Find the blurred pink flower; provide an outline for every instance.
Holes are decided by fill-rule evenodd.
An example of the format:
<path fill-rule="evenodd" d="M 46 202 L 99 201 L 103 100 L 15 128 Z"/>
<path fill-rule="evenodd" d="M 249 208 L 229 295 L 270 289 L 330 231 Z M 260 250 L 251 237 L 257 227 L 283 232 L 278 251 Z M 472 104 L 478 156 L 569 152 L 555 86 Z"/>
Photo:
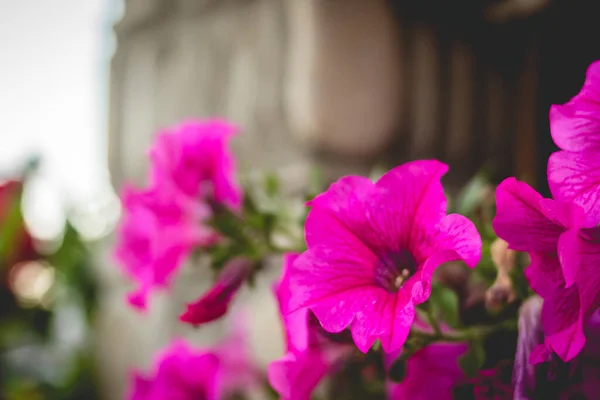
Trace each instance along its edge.
<path fill-rule="evenodd" d="M 211 289 L 194 302 L 187 305 L 187 309 L 180 317 L 181 321 L 194 325 L 198 325 L 215 320 L 225 315 L 234 296 L 248 277 L 252 268 L 252 262 L 245 258 L 234 258 L 227 263 L 221 272 L 216 283 L 212 287 Z"/>
<path fill-rule="evenodd" d="M 548 164 L 548 179 L 550 188 L 555 199 L 562 201 L 573 201 L 585 210 L 585 227 L 595 227 L 600 221 L 600 90 L 600 61 L 596 61 L 589 66 L 585 82 L 580 92 L 566 104 L 552 106 L 550 112 L 550 126 L 552 136 L 555 142 L 562 150 L 551 155 Z"/>
<path fill-rule="evenodd" d="M 419 350 L 407 360 L 405 376 L 401 383 L 388 384 L 388 400 L 402 400 L 406 399 L 417 400 L 453 400 L 453 388 L 466 378 L 458 364 L 458 359 L 468 348 L 467 344 L 461 343 L 438 342 L 427 346 Z"/>
<path fill-rule="evenodd" d="M 229 141 L 235 134 L 237 129 L 226 121 L 214 119 L 205 121 L 193 120 L 186 121 L 175 127 L 164 131 L 159 134 L 150 153 L 152 166 L 151 177 L 153 185 L 163 186 L 166 181 L 178 187 L 182 192 L 193 198 L 204 200 L 212 199 L 218 204 L 223 204 L 233 210 L 240 210 L 242 203 L 243 194 L 235 175 L 235 159 L 229 150 Z"/>
<path fill-rule="evenodd" d="M 204 222 L 210 215 L 210 209 L 202 203 L 194 201 L 172 187 L 167 186 L 141 190 L 126 187 L 122 194 L 124 216 L 118 229 L 115 256 L 126 273 L 138 283 L 139 287 L 127 297 L 130 304 L 140 309 L 147 308 L 147 296 L 153 287 L 167 287 L 176 271 L 187 257 L 194 246 L 207 245 L 215 241 L 217 237 L 214 231 L 204 226 Z"/>
<path fill-rule="evenodd" d="M 280 310 L 284 324 L 287 348 L 285 356 L 271 363 L 268 369 L 269 382 L 275 390 L 285 400 L 309 400 L 312 392 L 323 378 L 328 374 L 336 370 L 341 360 L 353 349 L 347 344 L 331 342 L 325 335 L 318 323 L 308 309 L 301 309 L 289 314 L 289 273 L 290 267 L 298 255 L 289 253 L 284 255 L 284 260 L 281 281 L 273 285 L 273 289 L 279 304 Z"/>
<path fill-rule="evenodd" d="M 580 229 L 583 223 L 583 213 L 580 207 L 574 204 L 545 199 L 525 183 L 509 178 L 499 185 L 496 192 L 497 202 L 497 213 L 492 225 L 498 236 L 508 242 L 511 249 L 529 252 L 532 262 L 524 271 L 531 288 L 544 299 L 542 311 L 542 326 L 545 337 L 544 345 L 533 350 L 531 354 L 531 362 L 540 362 L 548 359 L 551 352 L 555 352 L 562 360 L 569 361 L 580 352 L 586 341 L 583 331 L 583 324 L 600 304 L 600 298 L 597 294 L 600 286 L 600 271 L 597 267 L 600 263 L 600 231 L 596 229 Z"/>
<path fill-rule="evenodd" d="M 176 340 L 166 349 L 160 353 L 154 364 L 154 371 L 149 377 L 136 372 L 132 376 L 132 387 L 128 399 L 136 400 L 219 400 L 236 393 L 244 393 L 260 385 L 260 374 L 250 359 L 244 337 L 245 325 L 238 314 L 239 319 L 234 319 L 233 329 L 223 342 L 211 349 L 195 349 L 184 341 L 180 339 Z"/>
<path fill-rule="evenodd" d="M 432 274 L 439 264 L 454 260 L 462 260 L 471 267 L 477 265 L 481 252 L 481 239 L 473 223 L 463 216 L 455 214 L 446 215 L 446 200 L 440 179 L 447 171 L 446 165 L 434 160 L 409 162 L 391 170 L 374 183 L 365 177 L 349 176 L 340 179 L 308 204 L 312 207 L 305 224 L 305 233 L 308 249 L 294 262 L 290 278 L 290 311 L 306 307 L 313 311 L 325 330 L 333 333 L 340 332 L 349 327 L 354 341 L 360 350 L 366 353 L 376 340 L 380 339 L 385 352 L 396 352 L 404 344 L 415 315 L 414 305 L 424 302 L 430 295 Z"/>
<path fill-rule="evenodd" d="M 193 349 L 182 340 L 177 340 L 161 353 L 155 362 L 154 373 L 149 377 L 136 373 L 133 376 L 133 385 L 129 400 L 163 400 L 167 399 L 180 400 L 216 400 L 220 399 L 219 389 L 220 385 L 220 371 L 222 367 L 218 355 L 213 352 Z"/>
<path fill-rule="evenodd" d="M 406 373 L 401 383 L 387 382 L 387 400 L 402 400 L 406 399 L 417 400 L 453 400 L 453 388 L 467 378 L 458 364 L 458 358 L 468 350 L 468 344 L 461 342 L 437 342 L 426 346 L 414 353 L 406 362 Z M 390 368 L 395 360 L 401 355 L 402 350 L 395 353 L 385 355 L 386 368 Z M 433 331 L 429 325 L 417 318 L 414 323 L 423 331 L 429 332 Z M 452 330 L 443 324 L 441 328 L 445 333 Z"/>

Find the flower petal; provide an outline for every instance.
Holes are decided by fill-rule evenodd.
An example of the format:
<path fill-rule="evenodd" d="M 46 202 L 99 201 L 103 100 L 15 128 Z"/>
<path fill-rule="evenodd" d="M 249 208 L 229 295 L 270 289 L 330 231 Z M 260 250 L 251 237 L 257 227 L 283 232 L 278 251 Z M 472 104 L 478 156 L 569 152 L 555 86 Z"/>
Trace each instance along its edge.
<path fill-rule="evenodd" d="M 413 303 L 409 303 L 402 309 L 395 309 L 389 330 L 392 333 L 380 337 L 381 344 L 385 353 L 390 353 L 395 352 L 402 348 L 410 332 L 411 327 L 415 317 L 415 309 Z"/>
<path fill-rule="evenodd" d="M 561 151 L 551 155 L 548 162 L 548 180 L 551 191 L 555 199 L 561 201 L 573 202 L 582 207 L 585 214 L 585 226 L 590 227 L 596 226 L 600 220 L 600 160 L 596 151 L 585 151 L 576 153 Z M 598 131 L 598 137 L 600 140 L 600 131 Z"/>
<path fill-rule="evenodd" d="M 565 238 L 563 252 L 562 256 L 565 258 L 569 257 L 570 274 L 575 276 L 575 281 L 579 295 L 582 319 L 586 320 L 600 305 L 600 243 L 597 239 L 600 228 L 594 228 L 580 231 L 578 235 L 572 234 Z"/>
<path fill-rule="evenodd" d="M 600 148 L 600 62 L 596 61 L 590 65 L 587 71 L 585 82 L 580 92 L 567 103 L 563 105 L 556 105 L 551 107 L 550 114 L 550 128 L 553 139 L 557 146 L 564 150 L 571 151 L 580 151 L 595 148 Z"/>
<path fill-rule="evenodd" d="M 229 142 L 238 129 L 225 120 L 213 119 L 204 121 L 198 120 L 189 120 L 159 134 L 149 154 L 152 162 L 151 181 L 153 186 L 162 186 L 168 183 L 176 185 L 181 191 L 192 197 L 199 197 L 204 198 L 212 192 L 215 202 L 224 204 L 235 211 L 240 210 L 243 194 L 235 175 L 235 161 L 229 149 Z"/>
<path fill-rule="evenodd" d="M 439 342 L 427 346 L 418 351 L 408 359 L 406 369 L 406 376 L 400 384 L 388 384 L 388 400 L 402 400 L 406 399 L 425 400 L 433 399 L 440 400 L 450 400 L 454 398 L 453 387 L 466 377 L 459 367 L 457 360 L 469 347 L 464 343 L 451 343 Z"/>
<path fill-rule="evenodd" d="M 439 232 L 436 239 L 436 249 L 452 250 L 456 253 L 457 257 L 463 260 L 469 267 L 473 268 L 479 261 L 481 257 L 481 253 L 482 243 L 481 238 L 473 222 L 461 215 L 457 214 L 450 214 L 443 218 L 438 226 Z"/>
<path fill-rule="evenodd" d="M 496 189 L 496 199 L 497 211 L 492 224 L 497 235 L 509 243 L 511 249 L 523 251 L 555 252 L 559 236 L 565 231 L 567 226 L 577 223 L 576 213 L 572 209 L 573 205 L 558 203 L 549 199 L 545 199 L 528 185 L 513 178 L 507 178 Z"/>
<path fill-rule="evenodd" d="M 149 292 L 149 287 L 146 285 L 141 285 L 138 289 L 127 294 L 126 299 L 129 304 L 137 309 L 141 311 L 147 311 L 147 300 Z"/>
<path fill-rule="evenodd" d="M 547 348 L 553 351 L 565 362 L 569 361 L 575 357 L 582 349 L 585 344 L 586 339 L 583 333 L 582 319 L 579 312 L 580 306 L 578 290 L 573 286 L 564 290 L 549 298 L 545 298 L 542 310 L 542 324 L 545 335 L 545 344 Z"/>
<path fill-rule="evenodd" d="M 269 383 L 284 400 L 309 400 L 312 392 L 330 369 L 329 365 L 319 352 L 306 352 L 297 354 L 292 353 L 288 353 L 281 359 L 270 364 L 267 371 Z"/>
<path fill-rule="evenodd" d="M 298 254 L 292 253 L 286 253 L 283 257 L 282 276 L 281 280 L 273 285 L 273 290 L 278 301 L 279 307 L 283 320 L 286 336 L 287 351 L 303 351 L 308 349 L 309 344 L 308 315 L 309 311 L 306 307 L 290 312 L 290 300 L 292 296 L 289 279 L 292 266 L 295 261 L 298 257 Z"/>
<path fill-rule="evenodd" d="M 412 319 L 402 312 L 411 299 L 405 290 L 401 290 L 396 293 L 391 293 L 375 285 L 373 273 L 369 271 L 369 261 L 363 257 L 353 258 L 353 254 L 336 252 L 321 246 L 311 249 L 299 256 L 294 265 L 290 280 L 291 291 L 294 295 L 290 302 L 291 312 L 302 307 L 310 308 L 326 331 L 334 333 L 341 332 L 349 326 L 356 344 L 365 353 L 377 338 L 389 336 L 388 341 L 393 348 L 405 334 L 402 330 L 395 330 L 397 326 L 404 326 L 411 323 Z M 376 262 L 376 257 L 372 256 L 371 264 Z"/>
<path fill-rule="evenodd" d="M 371 226 L 367 217 L 369 204 L 376 190 L 374 184 L 366 178 L 357 176 L 348 176 L 340 179 L 329 187 L 329 189 L 306 204 L 312 207 L 307 217 L 305 228 L 306 241 L 309 248 L 318 245 L 328 245 L 340 249 L 357 247 L 364 252 L 375 250 L 370 245 L 376 246 L 379 241 L 378 235 Z"/>
<path fill-rule="evenodd" d="M 448 166 L 436 160 L 420 160 L 403 164 L 391 170 L 385 174 L 377 181 L 376 185 L 379 190 L 378 209 L 372 216 L 376 220 L 380 237 L 393 249 L 400 244 L 414 252 L 413 248 L 418 248 L 424 237 L 446 214 L 447 203 L 441 182 L 441 178 L 448 170 Z M 412 254 L 418 259 L 420 254 Z"/>
<path fill-rule="evenodd" d="M 570 287 L 575 283 L 577 276 L 581 259 L 580 258 L 580 247 L 579 230 L 569 230 L 560 236 L 558 244 L 558 252 L 561 269 L 563 274 L 565 287 Z"/>
<path fill-rule="evenodd" d="M 332 298 L 357 289 L 364 289 L 364 291 L 384 291 L 374 286 L 373 271 L 378 259 L 373 253 L 360 248 L 331 248 L 324 246 L 316 246 L 301 254 L 294 263 L 290 278 L 290 291 L 293 295 L 290 300 L 290 312 L 305 307 L 310 307 L 327 299 Z M 353 299 L 347 296 L 349 301 L 360 303 L 360 298 Z"/>
<path fill-rule="evenodd" d="M 550 253 L 535 253 L 530 253 L 531 261 L 530 265 L 524 271 L 525 276 L 529 284 L 534 291 L 543 298 L 549 297 L 564 287 L 565 283 L 561 265 L 557 255 Z"/>
<path fill-rule="evenodd" d="M 187 309 L 180 317 L 181 321 L 195 325 L 195 326 L 215 320 L 221 317 L 226 313 L 233 298 L 242 285 L 245 281 L 252 269 L 252 265 L 249 260 L 242 258 L 235 258 L 228 262 L 219 276 L 218 280 L 210 290 L 193 303 L 188 304 Z"/>

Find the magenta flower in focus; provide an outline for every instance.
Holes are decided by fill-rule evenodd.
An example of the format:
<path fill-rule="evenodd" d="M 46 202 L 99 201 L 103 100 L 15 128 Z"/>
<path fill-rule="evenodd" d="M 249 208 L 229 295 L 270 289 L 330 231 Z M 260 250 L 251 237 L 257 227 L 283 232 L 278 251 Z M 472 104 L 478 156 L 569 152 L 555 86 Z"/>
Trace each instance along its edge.
<path fill-rule="evenodd" d="M 244 339 L 244 327 L 241 320 L 237 318 L 233 330 L 223 342 L 211 349 L 195 349 L 182 340 L 176 340 L 158 356 L 155 362 L 154 371 L 150 376 L 134 373 L 132 377 L 132 387 L 128 399 L 133 400 L 219 400 L 236 393 L 244 393 L 257 387 L 260 383 L 260 374 L 250 359 Z"/>
<path fill-rule="evenodd" d="M 202 121 L 190 120 L 159 134 L 150 153 L 152 165 L 152 184 L 161 186 L 166 182 L 175 184 L 182 192 L 191 197 L 204 200 L 213 199 L 216 203 L 225 205 L 233 210 L 239 210 L 242 204 L 243 193 L 235 176 L 235 160 L 229 149 L 229 142 L 236 132 L 236 128 L 227 122 L 220 120 L 212 120 Z"/>
<path fill-rule="evenodd" d="M 187 305 L 187 309 L 180 317 L 181 321 L 194 325 L 198 325 L 215 320 L 225 315 L 233 298 L 251 272 L 252 265 L 250 260 L 243 258 L 235 258 L 228 262 L 221 272 L 217 281 L 210 290 L 193 303 Z"/>
<path fill-rule="evenodd" d="M 584 209 L 586 227 L 596 226 L 600 221 L 600 84 L 600 61 L 596 61 L 589 66 L 585 82 L 580 92 L 566 104 L 552 106 L 550 113 L 550 123 L 551 133 L 556 145 L 563 150 L 552 154 L 548 163 L 548 179 L 551 192 L 556 200 L 565 201 L 573 201 Z"/>
<path fill-rule="evenodd" d="M 139 288 L 128 296 L 128 302 L 141 310 L 146 308 L 148 293 L 155 287 L 167 287 L 178 268 L 187 257 L 194 246 L 207 245 L 215 241 L 217 237 L 214 231 L 204 226 L 203 222 L 210 216 L 211 212 L 207 206 L 191 199 L 168 185 L 140 191 L 129 187 L 124 188 L 122 199 L 125 212 L 119 228 L 115 256 L 126 273 L 139 284 Z"/>
<path fill-rule="evenodd" d="M 511 248 L 518 251 L 527 251 L 531 256 L 531 263 L 524 272 L 531 288 L 544 299 L 542 311 L 542 326 L 545 337 L 544 345 L 536 348 L 531 354 L 531 362 L 545 361 L 553 351 L 564 361 L 569 361 L 580 352 L 586 341 L 583 331 L 583 324 L 599 305 L 600 269 L 600 232 L 596 229 L 580 229 L 583 223 L 583 212 L 580 207 L 574 204 L 545 199 L 526 184 L 509 177 L 499 185 L 496 192 L 497 204 L 497 213 L 492 225 L 498 236 L 508 242 Z"/>
<path fill-rule="evenodd" d="M 343 358 L 353 348 L 346 344 L 330 342 L 325 336 L 321 334 L 322 330 L 307 308 L 302 309 L 288 314 L 290 297 L 289 276 L 290 267 L 298 255 L 289 253 L 284 255 L 284 261 L 281 281 L 275 284 L 273 288 L 279 305 L 284 324 L 287 349 L 284 357 L 271 363 L 268 369 L 268 378 L 271 385 L 281 396 L 283 400 L 309 400 L 312 392 L 324 377 L 335 370 Z"/>
<path fill-rule="evenodd" d="M 291 298 L 290 311 L 306 307 L 314 313 L 325 330 L 333 333 L 340 332 L 349 327 L 354 341 L 361 351 L 366 352 L 378 338 L 387 353 L 398 351 L 405 342 L 415 315 L 415 305 L 426 301 L 430 294 L 432 273 L 440 264 L 454 260 L 462 260 L 471 267 L 476 266 L 481 254 L 481 239 L 473 223 L 463 216 L 455 214 L 446 215 L 446 200 L 440 180 L 447 170 L 446 164 L 433 160 L 409 162 L 391 170 L 374 183 L 365 177 L 349 176 L 340 179 L 308 204 L 312 207 L 305 224 L 305 233 L 308 249 L 294 262 L 290 277 Z"/>
<path fill-rule="evenodd" d="M 467 344 L 463 343 L 438 342 L 427 346 L 417 351 L 407 360 L 406 369 L 406 375 L 401 383 L 390 383 L 387 388 L 389 400 L 402 400 L 406 399 L 417 400 L 453 400 L 453 388 L 467 377 L 458 365 L 458 359 L 468 348 Z"/>

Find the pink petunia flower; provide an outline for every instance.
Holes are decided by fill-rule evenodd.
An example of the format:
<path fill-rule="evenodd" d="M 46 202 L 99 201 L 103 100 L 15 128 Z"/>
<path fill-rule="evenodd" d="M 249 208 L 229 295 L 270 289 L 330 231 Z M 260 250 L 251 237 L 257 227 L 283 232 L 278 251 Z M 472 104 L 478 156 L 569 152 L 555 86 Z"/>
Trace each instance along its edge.
<path fill-rule="evenodd" d="M 551 192 L 556 200 L 565 201 L 573 201 L 585 210 L 585 226 L 590 227 L 597 226 L 600 221 L 600 76 L 600 61 L 596 61 L 589 66 L 582 90 L 566 104 L 552 106 L 550 112 L 550 123 L 551 133 L 556 145 L 563 150 L 552 154 L 548 162 L 548 179 Z"/>
<path fill-rule="evenodd" d="M 290 293 L 289 282 L 289 268 L 298 255 L 289 253 L 284 255 L 284 262 L 281 281 L 275 284 L 273 288 L 278 301 L 284 324 L 287 348 L 286 354 L 282 358 L 271 363 L 268 369 L 268 379 L 273 388 L 281 395 L 283 400 L 309 400 L 312 392 L 323 378 L 336 369 L 341 361 L 353 348 L 343 343 L 334 343 L 322 334 L 322 329 L 307 308 L 288 314 Z"/>
<path fill-rule="evenodd" d="M 210 216 L 211 210 L 205 205 L 191 199 L 169 186 L 138 190 L 128 187 L 124 189 L 122 197 L 125 213 L 117 232 L 117 246 L 115 250 L 115 256 L 126 273 L 139 284 L 139 288 L 128 296 L 129 303 L 142 310 L 147 308 L 147 297 L 152 288 L 168 286 L 175 272 L 187 257 L 194 246 L 207 245 L 215 241 L 217 237 L 214 231 L 204 226 L 203 222 Z"/>
<path fill-rule="evenodd" d="M 366 353 L 379 338 L 386 353 L 398 351 L 405 342 L 415 315 L 415 305 L 426 301 L 430 294 L 432 274 L 439 264 L 460 259 L 473 268 L 481 256 L 481 239 L 473 223 L 463 216 L 455 214 L 446 215 L 446 200 L 440 180 L 448 169 L 446 165 L 434 160 L 410 162 L 392 169 L 375 183 L 364 177 L 348 176 L 340 179 L 309 203 L 312 208 L 305 223 L 305 235 L 308 248 L 293 264 L 290 279 L 291 296 L 290 311 L 307 307 L 314 313 L 325 330 L 334 333 L 350 328 L 354 342 L 361 351 Z"/>
<path fill-rule="evenodd" d="M 232 209 L 237 211 L 241 208 L 243 195 L 235 176 L 235 160 L 229 149 L 229 142 L 238 129 L 224 120 L 205 120 L 207 121 L 190 120 L 159 134 L 150 153 L 152 165 L 151 178 L 153 185 L 163 186 L 165 182 L 173 183 L 184 193 L 191 197 L 206 200 L 211 199 Z"/>
<path fill-rule="evenodd" d="M 154 364 L 154 370 L 150 376 L 136 372 L 132 376 L 132 385 L 128 399 L 133 400 L 219 400 L 236 393 L 244 393 L 257 387 L 260 383 L 260 374 L 250 359 L 244 338 L 244 328 L 242 321 L 237 319 L 233 330 L 224 341 L 211 349 L 194 348 L 179 338 L 159 354 Z"/>
<path fill-rule="evenodd" d="M 531 288 L 544 299 L 542 311 L 542 326 L 545 337 L 544 345 L 534 349 L 530 357 L 533 363 L 546 360 L 551 352 L 555 352 L 562 360 L 569 361 L 580 352 L 586 341 L 583 331 L 583 324 L 599 305 L 600 297 L 597 290 L 600 284 L 600 271 L 597 267 L 600 262 L 600 232 L 596 229 L 580 229 L 583 224 L 583 212 L 580 207 L 572 203 L 560 202 L 543 198 L 528 185 L 510 178 L 499 184 L 496 192 L 497 204 L 497 213 L 492 225 L 498 236 L 508 242 L 513 250 L 529 252 L 532 262 L 524 271 Z"/>
<path fill-rule="evenodd" d="M 227 263 L 221 272 L 217 281 L 211 289 L 194 302 L 187 305 L 186 311 L 180 316 L 180 320 L 196 326 L 205 323 L 213 321 L 225 315 L 233 298 L 249 275 L 252 268 L 252 264 L 250 260 L 243 258 L 235 258 Z"/>

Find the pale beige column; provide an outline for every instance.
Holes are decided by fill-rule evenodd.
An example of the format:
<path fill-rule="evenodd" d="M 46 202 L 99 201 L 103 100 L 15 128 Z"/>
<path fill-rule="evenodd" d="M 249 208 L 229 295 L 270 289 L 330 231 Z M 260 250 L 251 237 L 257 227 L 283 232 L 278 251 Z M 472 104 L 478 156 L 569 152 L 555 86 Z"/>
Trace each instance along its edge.
<path fill-rule="evenodd" d="M 372 158 L 381 153 L 390 142 L 401 122 L 402 74 L 401 39 L 393 14 L 386 0 L 301 0 L 288 0 L 286 4 L 289 18 L 289 33 L 288 64 L 285 101 L 287 114 L 292 131 L 299 140 L 314 150 L 333 153 L 342 157 Z"/>
<path fill-rule="evenodd" d="M 448 135 L 446 142 L 448 161 L 452 167 L 464 170 L 473 165 L 471 158 L 473 149 L 474 137 L 473 125 L 475 120 L 473 114 L 478 111 L 474 100 L 475 90 L 475 60 L 471 46 L 461 40 L 455 40 L 451 45 L 450 72 L 450 96 L 448 122 Z"/>
<path fill-rule="evenodd" d="M 536 182 L 537 150 L 537 106 L 538 102 L 537 93 L 538 88 L 537 83 L 537 44 L 534 38 L 526 38 L 528 41 L 526 54 L 519 77 L 519 81 L 516 112 L 516 169 L 517 177 L 534 186 Z"/>
<path fill-rule="evenodd" d="M 435 156 L 436 142 L 440 136 L 439 131 L 441 113 L 440 104 L 440 90 L 441 86 L 440 71 L 441 67 L 439 45 L 435 27 L 429 24 L 422 23 L 414 27 L 412 34 L 413 49 L 411 61 L 412 74 L 411 107 L 411 120 L 412 134 L 409 154 L 414 158 L 428 158 Z"/>

